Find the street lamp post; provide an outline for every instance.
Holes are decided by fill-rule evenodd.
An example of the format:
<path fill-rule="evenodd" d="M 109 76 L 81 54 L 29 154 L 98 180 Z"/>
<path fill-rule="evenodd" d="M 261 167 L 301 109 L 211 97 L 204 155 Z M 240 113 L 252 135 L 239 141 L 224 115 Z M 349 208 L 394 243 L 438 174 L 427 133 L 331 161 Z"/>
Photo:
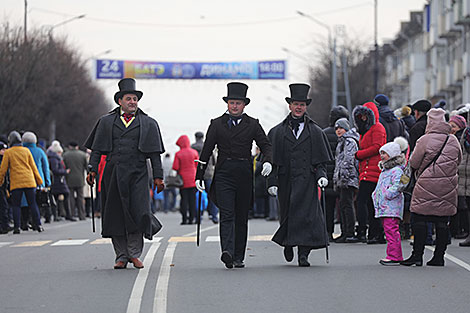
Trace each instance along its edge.
<path fill-rule="evenodd" d="M 69 19 L 63 21 L 57 24 L 51 26 L 48 32 L 50 38 L 51 36 L 52 38 L 52 31 L 56 28 L 62 26 L 75 20 L 84 18 L 87 15 L 83 14 L 82 15 L 76 16 Z"/>

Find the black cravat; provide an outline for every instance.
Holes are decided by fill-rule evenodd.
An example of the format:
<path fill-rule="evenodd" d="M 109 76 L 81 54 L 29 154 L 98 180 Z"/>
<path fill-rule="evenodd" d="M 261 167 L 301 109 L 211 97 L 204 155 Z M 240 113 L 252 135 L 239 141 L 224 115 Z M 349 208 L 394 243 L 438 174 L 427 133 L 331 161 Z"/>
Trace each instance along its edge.
<path fill-rule="evenodd" d="M 242 117 L 241 115 L 239 116 L 233 116 L 229 114 L 229 118 L 227 123 L 228 123 L 229 128 L 231 128 L 233 126 L 237 126 Z"/>
<path fill-rule="evenodd" d="M 291 116 L 293 115 L 289 115 L 289 117 L 288 122 L 291 128 L 294 132 L 294 133 L 296 137 L 299 129 L 299 127 L 300 123 L 304 122 L 304 121 L 303 117 L 296 119 Z"/>

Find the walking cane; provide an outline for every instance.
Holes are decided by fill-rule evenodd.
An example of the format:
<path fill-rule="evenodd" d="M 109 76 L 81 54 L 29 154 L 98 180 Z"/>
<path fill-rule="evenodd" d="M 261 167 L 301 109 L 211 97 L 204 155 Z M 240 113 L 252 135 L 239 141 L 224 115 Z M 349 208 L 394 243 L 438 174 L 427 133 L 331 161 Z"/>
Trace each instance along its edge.
<path fill-rule="evenodd" d="M 198 191 L 198 201 L 197 224 L 197 245 L 199 248 L 200 238 L 200 233 L 201 215 L 201 204 L 202 192 L 200 191 Z"/>
<path fill-rule="evenodd" d="M 94 204 L 93 191 L 93 187 L 94 186 L 90 185 L 90 190 L 91 202 L 91 206 L 92 212 L 91 210 L 92 222 L 92 231 L 95 232 L 95 228 L 94 215 Z M 91 169 L 91 165 L 88 166 L 89 172 Z"/>
<path fill-rule="evenodd" d="M 328 238 L 327 224 L 326 217 L 326 209 L 325 194 L 325 190 L 323 186 L 321 189 L 321 195 L 322 209 L 324 217 L 324 223 L 325 237 L 326 245 L 325 249 L 326 257 L 326 263 L 329 264 L 329 258 L 328 243 L 329 245 Z"/>

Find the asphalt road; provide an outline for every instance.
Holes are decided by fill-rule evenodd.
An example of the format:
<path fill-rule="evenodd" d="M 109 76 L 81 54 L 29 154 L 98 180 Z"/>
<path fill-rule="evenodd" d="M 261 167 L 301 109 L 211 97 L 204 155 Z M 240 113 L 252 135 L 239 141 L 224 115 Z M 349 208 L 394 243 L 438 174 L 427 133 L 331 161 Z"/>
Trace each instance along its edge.
<path fill-rule="evenodd" d="M 292 263 L 285 262 L 281 248 L 269 240 L 279 224 L 256 219 L 249 222 L 249 239 L 246 257 L 246 268 L 227 270 L 220 261 L 220 246 L 218 240 L 218 226 L 206 219 L 202 223 L 201 246 L 196 248 L 195 237 L 196 225 L 179 225 L 179 213 L 157 214 L 164 226 L 153 242 L 146 242 L 143 257 L 145 268 L 139 271 L 131 266 L 124 270 L 113 270 L 114 254 L 111 244 L 96 233 L 92 233 L 90 221 L 53 223 L 45 226 L 46 231 L 42 233 L 29 231 L 16 235 L 0 235 L 0 313 L 22 312 L 91 312 L 167 312 L 171 313 L 236 312 L 381 312 L 387 310 L 398 312 L 470 312 L 470 248 L 460 248 L 456 240 L 448 249 L 448 255 L 453 261 L 446 259 L 446 266 L 442 268 L 424 267 L 383 267 L 377 261 L 385 256 L 385 245 L 347 244 L 330 244 L 330 263 L 326 264 L 324 250 L 312 251 L 309 260 L 312 266 L 308 268 L 298 268 L 296 257 Z M 402 245 L 405 258 L 411 253 L 411 246 L 404 240 Z M 431 258 L 432 252 L 427 248 L 424 261 Z"/>

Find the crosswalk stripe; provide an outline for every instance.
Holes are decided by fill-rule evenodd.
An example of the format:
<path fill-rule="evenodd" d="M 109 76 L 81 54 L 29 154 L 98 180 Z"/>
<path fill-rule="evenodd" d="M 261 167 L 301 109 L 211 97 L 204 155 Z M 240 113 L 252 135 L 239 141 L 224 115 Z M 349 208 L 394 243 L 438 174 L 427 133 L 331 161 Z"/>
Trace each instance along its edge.
<path fill-rule="evenodd" d="M 155 237 L 151 240 L 147 240 L 149 239 L 144 238 L 144 243 L 156 243 L 160 242 L 163 238 L 164 237 Z"/>
<path fill-rule="evenodd" d="M 250 236 L 248 237 L 248 241 L 271 241 L 272 235 L 259 235 L 255 236 Z"/>
<path fill-rule="evenodd" d="M 6 246 L 15 243 L 13 242 L 0 242 L 0 247 Z"/>
<path fill-rule="evenodd" d="M 207 236 L 205 241 L 208 242 L 220 242 L 220 237 L 218 236 Z"/>
<path fill-rule="evenodd" d="M 49 240 L 46 240 L 44 241 L 28 241 L 17 244 L 12 246 L 13 247 L 36 247 L 43 246 L 53 241 Z"/>
<path fill-rule="evenodd" d="M 60 240 L 50 245 L 53 246 L 69 246 L 78 245 L 82 245 L 88 241 L 90 240 L 88 239 L 79 239 L 75 240 Z"/>
<path fill-rule="evenodd" d="M 94 245 L 101 244 L 110 244 L 112 243 L 110 238 L 100 238 L 98 239 L 97 239 L 91 242 L 90 244 Z"/>

